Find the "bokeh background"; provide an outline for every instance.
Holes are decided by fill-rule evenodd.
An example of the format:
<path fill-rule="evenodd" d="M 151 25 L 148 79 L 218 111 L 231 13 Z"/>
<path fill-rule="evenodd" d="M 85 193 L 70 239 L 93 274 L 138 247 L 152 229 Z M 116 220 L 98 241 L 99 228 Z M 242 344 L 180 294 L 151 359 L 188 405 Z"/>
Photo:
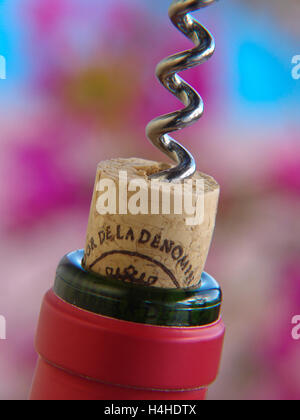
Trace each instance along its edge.
<path fill-rule="evenodd" d="M 0 314 L 7 318 L 7 341 L 0 341 L 0 399 L 23 399 L 27 397 L 36 360 L 33 341 L 42 295 L 52 285 L 57 264 L 65 253 L 84 246 L 86 225 L 97 162 L 108 158 L 134 156 L 160 160 L 164 157 L 145 139 L 144 129 L 148 121 L 156 116 L 176 109 L 181 105 L 156 82 L 153 69 L 162 57 L 192 46 L 172 25 L 167 18 L 168 0 L 0 0 L 0 52 L 7 60 L 7 80 L 0 80 L 0 213 L 1 257 Z M 292 57 L 300 53 L 300 4 L 298 0 L 223 0 L 195 15 L 215 34 L 217 49 L 213 59 L 196 69 L 186 72 L 184 77 L 197 88 L 204 98 L 206 110 L 201 122 L 175 136 L 195 154 L 199 169 L 214 176 L 223 188 L 215 237 L 206 269 L 219 280 L 224 290 L 224 315 L 227 333 L 220 377 L 209 393 L 209 399 L 300 399 L 300 343 L 291 339 L 291 318 L 300 314 L 300 82 L 292 78 Z"/>

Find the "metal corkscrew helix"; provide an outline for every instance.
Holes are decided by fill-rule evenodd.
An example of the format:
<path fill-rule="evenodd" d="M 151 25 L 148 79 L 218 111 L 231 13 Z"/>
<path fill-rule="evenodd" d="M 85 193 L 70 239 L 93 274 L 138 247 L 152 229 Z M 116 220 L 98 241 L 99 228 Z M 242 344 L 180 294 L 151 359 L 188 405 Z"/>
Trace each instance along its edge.
<path fill-rule="evenodd" d="M 196 170 L 196 165 L 195 160 L 189 151 L 171 137 L 169 133 L 185 128 L 201 118 L 204 110 L 203 100 L 197 92 L 180 77 L 177 73 L 191 68 L 208 60 L 214 52 L 215 48 L 215 43 L 211 34 L 197 21 L 192 17 L 189 13 L 214 3 L 217 0 L 174 0 L 169 9 L 169 15 L 174 25 L 196 45 L 194 49 L 179 53 L 165 59 L 157 66 L 156 73 L 157 77 L 161 83 L 185 105 L 184 109 L 157 118 L 150 122 L 146 129 L 146 133 L 150 141 L 179 165 L 177 166 L 153 175 L 149 178 L 155 178 L 164 181 L 173 182 L 183 180 L 193 175 Z"/>

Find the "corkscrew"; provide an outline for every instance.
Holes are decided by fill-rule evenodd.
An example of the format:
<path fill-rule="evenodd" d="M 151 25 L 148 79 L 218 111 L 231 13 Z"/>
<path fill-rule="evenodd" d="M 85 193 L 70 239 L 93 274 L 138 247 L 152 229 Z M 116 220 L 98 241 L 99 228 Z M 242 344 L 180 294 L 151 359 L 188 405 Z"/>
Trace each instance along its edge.
<path fill-rule="evenodd" d="M 178 53 L 165 59 L 158 64 L 156 71 L 156 75 L 162 85 L 180 100 L 181 100 L 186 107 L 182 110 L 173 112 L 157 118 L 150 122 L 146 129 L 147 136 L 154 145 L 179 165 L 177 166 L 150 176 L 163 181 L 174 182 L 183 180 L 193 175 L 196 170 L 196 165 L 195 160 L 191 153 L 168 134 L 189 126 L 201 118 L 204 110 L 204 104 L 200 95 L 178 75 L 179 72 L 189 69 L 208 60 L 213 55 L 215 48 L 215 44 L 214 39 L 207 29 L 191 16 L 189 13 L 212 4 L 216 0 L 174 0 L 169 9 L 169 16 L 173 24 L 186 36 L 193 41 L 195 45 L 194 49 Z"/>

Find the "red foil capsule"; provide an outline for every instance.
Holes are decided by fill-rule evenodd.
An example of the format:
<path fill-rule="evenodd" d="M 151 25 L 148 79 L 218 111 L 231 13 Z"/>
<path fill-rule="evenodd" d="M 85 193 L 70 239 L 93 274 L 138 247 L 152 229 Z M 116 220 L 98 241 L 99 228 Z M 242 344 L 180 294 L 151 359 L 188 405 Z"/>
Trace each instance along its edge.
<path fill-rule="evenodd" d="M 152 325 L 141 321 L 134 322 L 96 313 L 82 307 L 83 295 L 78 291 L 78 302 L 76 306 L 76 293 L 67 293 L 65 288 L 60 288 L 62 294 L 70 303 L 50 290 L 46 295 L 42 307 L 36 341 L 36 348 L 39 354 L 39 359 L 30 396 L 31 400 L 200 400 L 205 398 L 208 386 L 216 379 L 219 367 L 225 329 L 217 310 L 215 314 L 216 319 L 206 325 L 192 326 L 180 326 L 156 325 L 152 317 Z M 192 311 L 193 306 L 198 308 L 198 320 L 200 305 L 204 306 L 201 319 L 205 320 L 205 309 L 210 312 L 213 306 L 218 307 L 216 284 L 213 280 L 213 293 L 206 284 L 201 296 L 201 284 L 197 290 L 178 291 L 178 296 L 184 292 L 189 297 L 176 302 L 172 304 L 165 303 L 164 310 L 177 319 L 176 312 Z M 80 251 L 63 260 L 58 269 L 58 276 L 63 275 L 59 268 L 64 264 L 64 274 L 70 271 L 76 283 L 76 270 L 79 276 L 94 276 L 84 271 L 78 263 L 81 255 Z M 96 276 L 100 283 L 97 290 L 98 295 L 105 296 L 108 302 L 112 300 L 113 291 L 110 296 L 107 289 L 100 293 L 102 281 L 110 285 L 111 279 L 102 279 Z M 120 295 L 126 296 L 127 285 L 117 281 L 120 288 Z M 149 287 L 133 286 L 138 288 L 137 294 L 145 292 L 149 298 Z M 158 320 L 169 318 L 156 311 Z M 164 302 L 169 291 L 161 290 Z M 157 305 L 157 289 L 153 288 Z M 55 290 L 59 289 L 57 282 L 63 281 L 57 278 Z M 82 292 L 87 285 L 82 284 Z M 91 299 L 95 309 L 95 299 Z M 108 305 L 104 305 L 107 311 Z"/>

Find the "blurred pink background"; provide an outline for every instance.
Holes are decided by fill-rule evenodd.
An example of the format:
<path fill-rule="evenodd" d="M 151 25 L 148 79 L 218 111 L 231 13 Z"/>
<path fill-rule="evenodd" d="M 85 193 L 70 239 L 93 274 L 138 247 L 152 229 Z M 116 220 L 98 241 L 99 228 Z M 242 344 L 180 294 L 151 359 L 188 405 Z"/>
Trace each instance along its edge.
<path fill-rule="evenodd" d="M 7 341 L 0 341 L 0 399 L 27 399 L 36 359 L 33 342 L 42 296 L 52 285 L 57 264 L 65 253 L 84 246 L 89 207 L 97 162 L 109 158 L 134 156 L 160 160 L 165 157 L 145 139 L 144 127 L 152 118 L 178 108 L 180 104 L 158 84 L 154 76 L 155 66 L 163 57 L 190 47 L 190 43 L 172 27 L 167 15 L 169 0 L 111 0 L 107 2 L 76 0 L 0 0 L 0 53 L 6 60 L 7 80 L 0 80 L 0 139 L 1 259 L 0 314 L 7 319 Z M 215 35 L 217 46 L 215 57 L 205 64 L 183 75 L 202 95 L 206 106 L 204 118 L 199 123 L 175 136 L 196 156 L 199 169 L 214 176 L 223 188 L 215 237 L 206 269 L 222 284 L 224 295 L 223 310 L 227 333 L 220 376 L 209 392 L 209 399 L 300 399 L 300 343 L 291 339 L 292 317 L 300 314 L 300 81 L 292 78 L 292 56 L 299 55 L 300 5 L 297 0 L 234 1 L 227 0 L 195 14 Z"/>

